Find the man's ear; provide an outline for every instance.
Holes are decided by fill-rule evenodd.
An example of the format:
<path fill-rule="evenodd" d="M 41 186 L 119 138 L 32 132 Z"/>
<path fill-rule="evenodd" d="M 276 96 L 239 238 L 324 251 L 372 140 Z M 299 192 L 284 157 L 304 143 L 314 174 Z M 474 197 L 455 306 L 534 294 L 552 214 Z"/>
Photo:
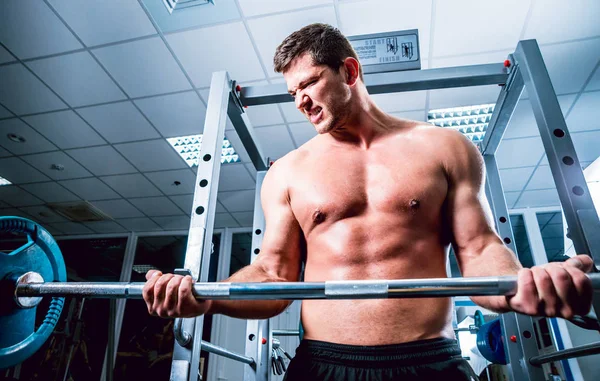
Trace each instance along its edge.
<path fill-rule="evenodd" d="M 344 61 L 343 65 L 347 84 L 351 86 L 355 84 L 358 80 L 360 73 L 360 64 L 355 58 L 351 57 L 347 57 Z"/>

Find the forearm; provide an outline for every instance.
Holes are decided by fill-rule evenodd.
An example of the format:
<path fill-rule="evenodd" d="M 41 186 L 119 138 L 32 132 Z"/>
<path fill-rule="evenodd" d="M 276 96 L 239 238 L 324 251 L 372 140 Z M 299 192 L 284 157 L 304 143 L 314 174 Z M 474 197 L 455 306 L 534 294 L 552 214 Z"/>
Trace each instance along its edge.
<path fill-rule="evenodd" d="M 283 300 L 213 300 L 207 314 L 221 314 L 236 318 L 249 319 L 266 319 L 277 315 L 284 311 L 291 303 L 291 301 Z M 227 279 L 221 282 L 230 282 L 234 283 L 247 282 L 281 282 L 287 280 L 276 277 L 270 274 L 258 265 L 249 265 L 239 271 Z"/>
<path fill-rule="evenodd" d="M 465 277 L 494 276 L 500 276 L 515 275 L 522 267 L 515 254 L 502 243 L 499 241 L 488 244 L 479 253 L 463 254 L 465 258 L 462 274 Z M 505 296 L 479 296 L 471 298 L 475 303 L 489 310 L 500 313 L 511 311 Z"/>

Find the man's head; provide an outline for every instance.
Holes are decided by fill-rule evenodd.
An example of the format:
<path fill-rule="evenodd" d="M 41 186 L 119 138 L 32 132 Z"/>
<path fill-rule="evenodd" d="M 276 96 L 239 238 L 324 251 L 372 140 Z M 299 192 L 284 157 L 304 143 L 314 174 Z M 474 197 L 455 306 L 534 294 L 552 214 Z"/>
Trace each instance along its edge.
<path fill-rule="evenodd" d="M 286 38 L 277 49 L 274 58 L 275 71 L 282 72 L 287 83 L 289 92 L 295 97 L 296 107 L 304 113 L 320 134 L 332 131 L 343 124 L 350 111 L 351 95 L 351 87 L 357 83 L 358 79 L 362 80 L 362 72 L 357 55 L 350 43 L 339 30 L 331 26 L 323 24 L 311 24 L 293 33 Z"/>

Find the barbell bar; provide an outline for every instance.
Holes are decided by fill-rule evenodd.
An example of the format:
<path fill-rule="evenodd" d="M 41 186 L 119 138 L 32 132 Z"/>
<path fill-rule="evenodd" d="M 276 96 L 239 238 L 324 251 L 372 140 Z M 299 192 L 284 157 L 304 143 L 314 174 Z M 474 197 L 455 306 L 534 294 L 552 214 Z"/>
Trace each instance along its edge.
<path fill-rule="evenodd" d="M 233 283 L 219 282 L 193 284 L 193 293 L 197 299 L 216 300 L 285 300 L 308 299 L 359 299 L 404 298 L 501 295 L 515 295 L 517 288 L 517 276 L 495 276 L 489 277 L 442 278 L 388 280 L 363 280 L 312 282 Z M 91 283 L 85 282 L 44 282 L 39 274 L 27 273 L 17 279 L 15 290 L 15 298 L 20 305 L 29 307 L 32 298 L 47 296 L 123 299 L 142 299 L 143 282 L 134 282 L 130 283 L 118 282 Z M 591 279 L 594 290 L 600 290 L 600 273 L 586 274 Z"/>

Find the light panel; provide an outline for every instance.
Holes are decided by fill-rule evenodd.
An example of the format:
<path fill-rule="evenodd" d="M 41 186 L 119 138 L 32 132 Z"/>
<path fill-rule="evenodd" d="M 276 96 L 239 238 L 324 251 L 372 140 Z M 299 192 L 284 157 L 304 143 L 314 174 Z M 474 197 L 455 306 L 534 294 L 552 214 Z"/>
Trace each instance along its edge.
<path fill-rule="evenodd" d="M 12 183 L 6 179 L 2 177 L 0 177 L 0 186 L 8 185 L 12 185 Z"/>
<path fill-rule="evenodd" d="M 483 141 L 486 132 L 494 110 L 495 104 L 485 104 L 479 105 L 432 110 L 428 111 L 428 122 L 440 127 L 456 129 L 475 143 Z"/>
<path fill-rule="evenodd" d="M 176 151 L 186 162 L 191 167 L 197 166 L 198 160 L 200 153 L 203 135 L 193 135 L 181 137 L 167 138 L 167 140 Z M 238 154 L 236 153 L 229 140 L 226 137 L 223 141 L 221 156 L 221 164 L 232 163 L 236 163 L 241 161 Z"/>

